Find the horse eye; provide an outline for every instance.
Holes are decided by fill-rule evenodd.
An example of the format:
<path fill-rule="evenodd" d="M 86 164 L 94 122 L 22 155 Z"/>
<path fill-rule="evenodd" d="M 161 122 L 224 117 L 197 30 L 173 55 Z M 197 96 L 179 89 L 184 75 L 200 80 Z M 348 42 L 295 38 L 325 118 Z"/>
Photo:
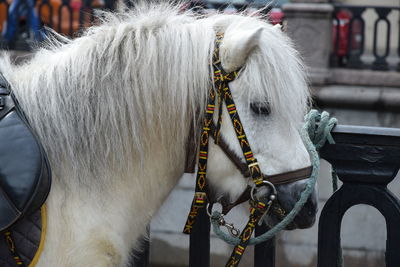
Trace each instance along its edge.
<path fill-rule="evenodd" d="M 252 111 L 253 112 L 258 115 L 269 115 L 270 113 L 270 108 L 269 103 L 265 103 L 266 102 L 262 103 L 252 103 L 251 102 L 250 107 Z"/>

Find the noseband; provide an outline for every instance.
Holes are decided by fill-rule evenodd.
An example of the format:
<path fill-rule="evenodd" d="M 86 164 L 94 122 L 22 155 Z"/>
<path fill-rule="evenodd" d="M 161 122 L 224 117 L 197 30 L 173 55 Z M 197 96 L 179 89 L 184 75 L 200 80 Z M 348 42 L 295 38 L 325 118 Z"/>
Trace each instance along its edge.
<path fill-rule="evenodd" d="M 223 38 L 223 34 L 216 34 L 216 41 L 212 60 L 213 74 L 213 85 L 209 87 L 209 92 L 206 109 L 199 141 L 198 164 L 195 193 L 190 212 L 187 219 L 183 233 L 191 234 L 193 226 L 196 222 L 196 218 L 200 209 L 207 208 L 207 213 L 211 214 L 209 207 L 216 201 L 210 198 L 206 177 L 209 141 L 211 136 L 217 145 L 223 150 L 226 155 L 235 165 L 245 178 L 251 178 L 255 186 L 247 188 L 235 203 L 221 203 L 223 207 L 223 214 L 226 214 L 230 209 L 239 204 L 248 200 L 251 206 L 249 220 L 239 237 L 241 241 L 239 245 L 235 246 L 231 256 L 226 266 L 233 267 L 237 266 L 253 232 L 256 224 L 269 210 L 277 197 L 276 194 L 275 184 L 282 184 L 289 183 L 310 177 L 312 169 L 312 166 L 274 175 L 266 175 L 262 173 L 259 164 L 252 151 L 233 99 L 231 91 L 228 84 L 237 78 L 239 70 L 228 73 L 223 70 L 219 54 L 219 49 Z M 242 151 L 245 162 L 232 151 L 220 133 L 222 121 L 223 102 L 225 104 Z M 188 152 L 186 162 L 186 172 L 194 172 L 195 154 L 192 152 L 196 150 L 194 140 L 189 140 L 188 145 Z M 259 199 L 255 197 L 256 190 L 264 186 L 268 186 L 271 190 L 269 197 L 263 197 Z M 231 225 L 226 223 L 222 217 L 220 217 L 221 224 L 227 227 L 231 233 L 240 233 Z M 218 118 L 216 126 L 213 119 L 215 107 L 218 104 Z M 280 217 L 284 212 L 281 208 L 273 209 Z M 190 132 L 190 136 L 194 136 L 194 129 L 193 126 Z"/>

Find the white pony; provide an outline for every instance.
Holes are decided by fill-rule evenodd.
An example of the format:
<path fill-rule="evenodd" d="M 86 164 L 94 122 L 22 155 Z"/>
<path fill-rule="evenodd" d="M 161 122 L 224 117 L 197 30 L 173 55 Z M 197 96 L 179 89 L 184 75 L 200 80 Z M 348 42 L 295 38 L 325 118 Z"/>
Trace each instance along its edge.
<path fill-rule="evenodd" d="M 222 64 L 227 72 L 242 66 L 241 74 L 231 85 L 232 93 L 249 140 L 263 172 L 267 174 L 274 174 L 309 166 L 309 157 L 297 131 L 307 109 L 309 94 L 301 63 L 290 41 L 280 29 L 254 17 L 218 14 L 205 18 L 198 18 L 189 12 L 183 13 L 169 4 L 142 4 L 131 10 L 123 10 L 118 13 L 105 13 L 101 15 L 101 25 L 92 27 L 79 38 L 68 41 L 59 36 L 47 47 L 39 50 L 32 60 L 20 66 L 13 66 L 7 58 L 0 61 L 0 70 L 10 83 L 33 128 L 42 141 L 51 161 L 54 182 L 47 203 L 48 225 L 46 241 L 37 267 L 125 266 L 152 216 L 158 209 L 183 173 L 185 161 L 185 142 L 188 137 L 191 122 L 200 123 L 205 108 L 207 93 L 210 83 L 210 63 L 216 32 L 225 32 L 221 50 Z M 241 193 L 248 183 L 216 145 L 210 144 L 208 178 L 211 185 L 219 195 L 227 195 L 233 200 Z M 225 110 L 221 133 L 239 157 L 241 150 Z M 290 188 L 293 192 L 279 199 L 289 210 L 305 185 L 302 181 L 279 189 Z M 260 114 L 251 109 L 251 104 L 255 102 L 270 110 L 270 115 Z M 312 205 L 306 216 L 305 228 L 312 223 L 316 205 Z"/>

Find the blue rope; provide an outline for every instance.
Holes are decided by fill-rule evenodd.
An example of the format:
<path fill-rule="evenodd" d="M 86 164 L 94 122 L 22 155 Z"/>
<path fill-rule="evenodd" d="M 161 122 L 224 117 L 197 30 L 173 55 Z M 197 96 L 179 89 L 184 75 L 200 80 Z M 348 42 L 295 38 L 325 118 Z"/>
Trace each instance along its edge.
<path fill-rule="evenodd" d="M 305 117 L 305 123 L 300 132 L 304 144 L 310 155 L 311 163 L 313 167 L 312 173 L 307 184 L 298 201 L 284 219 L 268 231 L 261 235 L 250 239 L 249 245 L 255 245 L 266 241 L 273 237 L 280 231 L 286 228 L 287 225 L 290 224 L 306 202 L 313 190 L 319 174 L 319 158 L 318 151 L 327 142 L 333 145 L 334 141 L 331 135 L 331 131 L 337 123 L 336 118 L 329 118 L 329 113 L 324 111 L 325 112 L 320 113 L 316 110 L 311 110 Z M 232 245 L 236 245 L 240 243 L 240 239 L 227 234 L 221 230 L 218 220 L 221 216 L 221 212 L 214 211 L 211 217 L 211 221 L 214 232 L 219 238 Z M 332 176 L 334 189 L 335 191 L 337 188 L 337 177 Z"/>

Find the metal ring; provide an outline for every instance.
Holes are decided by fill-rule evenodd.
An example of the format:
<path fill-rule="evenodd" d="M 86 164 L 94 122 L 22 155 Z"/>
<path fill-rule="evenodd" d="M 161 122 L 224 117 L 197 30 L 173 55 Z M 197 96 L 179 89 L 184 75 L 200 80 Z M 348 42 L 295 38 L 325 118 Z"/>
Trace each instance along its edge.
<path fill-rule="evenodd" d="M 272 190 L 272 192 L 269 197 L 271 201 L 272 200 L 275 200 L 277 195 L 277 191 L 275 187 L 271 182 L 264 180 L 263 181 L 261 186 L 269 186 Z M 255 198 L 254 194 L 254 190 L 257 188 L 255 184 L 254 185 L 251 190 L 250 195 L 251 195 L 251 199 L 255 201 L 259 201 Z"/>

